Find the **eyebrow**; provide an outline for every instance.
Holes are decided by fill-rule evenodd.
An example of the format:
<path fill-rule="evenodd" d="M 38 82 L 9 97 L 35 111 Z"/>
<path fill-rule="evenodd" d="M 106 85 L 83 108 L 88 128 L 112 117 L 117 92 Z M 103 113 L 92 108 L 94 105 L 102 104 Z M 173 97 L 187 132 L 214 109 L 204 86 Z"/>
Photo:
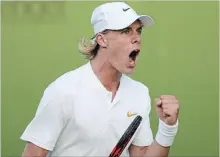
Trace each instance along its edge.
<path fill-rule="evenodd" d="M 122 29 L 118 31 L 130 30 L 133 28 L 129 27 L 131 26 L 127 27 L 123 29 Z M 143 25 L 142 25 L 135 30 L 141 30 L 143 27 Z"/>

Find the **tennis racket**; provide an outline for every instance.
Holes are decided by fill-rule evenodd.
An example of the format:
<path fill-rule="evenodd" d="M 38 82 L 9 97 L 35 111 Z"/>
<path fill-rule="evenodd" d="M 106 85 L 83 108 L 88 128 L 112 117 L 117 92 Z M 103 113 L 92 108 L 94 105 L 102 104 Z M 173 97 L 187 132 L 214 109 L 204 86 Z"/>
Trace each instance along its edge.
<path fill-rule="evenodd" d="M 119 157 L 129 142 L 132 137 L 136 131 L 142 120 L 142 117 L 138 115 L 132 122 L 122 136 L 116 145 L 113 149 L 110 155 L 108 156 L 111 157 Z"/>

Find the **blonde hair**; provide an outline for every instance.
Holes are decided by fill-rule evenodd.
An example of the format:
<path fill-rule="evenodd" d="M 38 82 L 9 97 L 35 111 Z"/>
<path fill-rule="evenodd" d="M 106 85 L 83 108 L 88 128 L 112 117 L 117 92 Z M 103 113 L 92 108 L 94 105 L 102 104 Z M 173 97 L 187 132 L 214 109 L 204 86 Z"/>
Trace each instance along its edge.
<path fill-rule="evenodd" d="M 98 43 L 94 40 L 87 39 L 86 37 L 82 37 L 80 41 L 79 40 L 78 48 L 79 52 L 83 54 L 86 58 L 87 59 L 92 60 L 97 54 L 99 47 Z"/>

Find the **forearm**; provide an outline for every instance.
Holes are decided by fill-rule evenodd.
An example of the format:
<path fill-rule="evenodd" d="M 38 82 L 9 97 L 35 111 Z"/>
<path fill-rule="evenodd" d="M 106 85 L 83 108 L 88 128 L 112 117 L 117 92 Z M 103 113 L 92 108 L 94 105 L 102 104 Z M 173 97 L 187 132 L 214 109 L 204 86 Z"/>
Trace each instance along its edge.
<path fill-rule="evenodd" d="M 167 157 L 169 153 L 170 146 L 172 146 L 175 136 L 177 132 L 178 125 L 178 121 L 174 126 L 169 126 L 160 121 L 159 125 L 159 129 L 154 140 L 151 145 L 147 146 L 139 146 L 131 145 L 129 149 L 130 156 L 133 157 Z"/>
<path fill-rule="evenodd" d="M 149 146 L 143 146 L 143 147 L 132 145 L 129 147 L 129 152 L 131 157 L 167 157 L 169 152 L 170 147 L 164 147 L 160 145 L 155 141 Z"/>
<path fill-rule="evenodd" d="M 143 157 L 166 157 L 168 156 L 170 147 L 164 147 L 160 145 L 155 141 L 144 151 Z"/>

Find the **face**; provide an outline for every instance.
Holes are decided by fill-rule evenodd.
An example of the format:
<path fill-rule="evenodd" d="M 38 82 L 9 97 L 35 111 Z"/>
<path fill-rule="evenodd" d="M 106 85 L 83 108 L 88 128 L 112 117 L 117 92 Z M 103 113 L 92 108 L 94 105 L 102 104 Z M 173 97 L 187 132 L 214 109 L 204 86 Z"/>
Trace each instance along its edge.
<path fill-rule="evenodd" d="M 105 34 L 106 49 L 105 52 L 107 62 L 120 73 L 124 73 L 128 75 L 132 74 L 137 63 L 137 58 L 140 51 L 141 41 L 141 36 L 142 26 L 140 22 L 136 21 L 128 27 L 124 29 L 116 31 L 111 31 Z"/>

